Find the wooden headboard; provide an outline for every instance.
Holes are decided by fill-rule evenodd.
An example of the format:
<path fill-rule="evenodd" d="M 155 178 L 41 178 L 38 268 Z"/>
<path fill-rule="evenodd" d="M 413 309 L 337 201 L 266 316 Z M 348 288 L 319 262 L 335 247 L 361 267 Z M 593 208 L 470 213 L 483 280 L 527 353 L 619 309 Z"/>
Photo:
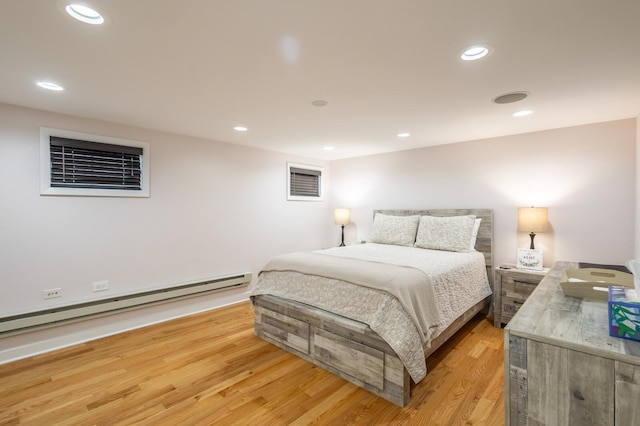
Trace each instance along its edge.
<path fill-rule="evenodd" d="M 445 217 L 450 216 L 473 215 L 482 219 L 479 230 L 476 242 L 475 249 L 484 254 L 487 273 L 491 287 L 493 290 L 494 274 L 493 251 L 493 209 L 429 209 L 427 210 L 374 210 L 372 214 L 380 213 L 388 215 L 404 216 L 415 215 L 424 215 Z"/>

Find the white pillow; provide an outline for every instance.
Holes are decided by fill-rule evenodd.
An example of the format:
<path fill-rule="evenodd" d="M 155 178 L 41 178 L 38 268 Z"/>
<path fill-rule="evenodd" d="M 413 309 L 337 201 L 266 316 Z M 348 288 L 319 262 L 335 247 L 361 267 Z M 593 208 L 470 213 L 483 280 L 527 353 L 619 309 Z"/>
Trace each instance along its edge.
<path fill-rule="evenodd" d="M 460 252 L 469 252 L 470 248 L 473 228 L 475 224 L 475 215 L 469 215 L 465 216 L 440 217 L 428 216 L 421 216 L 415 246 L 421 248 Z"/>
<path fill-rule="evenodd" d="M 415 242 L 418 225 L 421 217 L 417 215 L 409 216 L 395 216 L 376 213 L 373 223 L 372 235 L 370 240 L 372 243 L 389 244 L 407 246 L 413 246 Z"/>
<path fill-rule="evenodd" d="M 474 226 L 472 230 L 472 233 L 470 245 L 470 250 L 473 251 L 475 250 L 475 246 L 479 230 L 480 224 L 482 219 L 480 218 L 476 218 L 475 221 Z"/>

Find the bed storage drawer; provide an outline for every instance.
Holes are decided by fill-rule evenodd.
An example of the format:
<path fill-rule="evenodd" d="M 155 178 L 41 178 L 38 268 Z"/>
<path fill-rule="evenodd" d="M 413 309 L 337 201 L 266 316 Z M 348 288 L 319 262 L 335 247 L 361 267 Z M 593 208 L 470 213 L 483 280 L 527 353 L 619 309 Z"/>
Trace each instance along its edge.
<path fill-rule="evenodd" d="M 309 324 L 294 318 L 256 306 L 256 323 L 260 324 L 261 337 L 265 337 L 301 352 L 305 354 L 309 354 Z"/>
<path fill-rule="evenodd" d="M 326 331 L 314 328 L 313 332 L 312 353 L 317 360 L 327 365 L 332 366 L 349 375 L 381 390 L 384 389 L 384 352 L 371 348 L 337 335 Z"/>
<path fill-rule="evenodd" d="M 397 355 L 386 342 L 363 323 L 333 314 L 318 308 L 270 295 L 252 296 L 255 310 L 255 334 L 259 337 L 371 392 L 401 407 L 408 403 L 410 394 L 410 375 Z M 305 335 L 308 341 L 303 342 Z"/>

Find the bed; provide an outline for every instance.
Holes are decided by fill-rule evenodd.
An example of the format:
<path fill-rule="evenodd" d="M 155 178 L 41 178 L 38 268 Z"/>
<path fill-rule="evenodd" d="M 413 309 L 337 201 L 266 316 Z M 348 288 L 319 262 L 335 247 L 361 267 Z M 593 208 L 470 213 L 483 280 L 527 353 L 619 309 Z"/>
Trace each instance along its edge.
<path fill-rule="evenodd" d="M 255 311 L 255 333 L 258 337 L 325 369 L 401 407 L 407 404 L 410 397 L 411 381 L 420 382 L 426 373 L 426 358 L 479 312 L 489 313 L 493 283 L 493 215 L 490 209 L 435 209 L 431 210 L 375 210 L 371 243 L 305 253 L 293 253 L 277 257 L 268 263 L 250 289 L 250 295 Z M 467 241 L 470 226 L 478 235 Z"/>

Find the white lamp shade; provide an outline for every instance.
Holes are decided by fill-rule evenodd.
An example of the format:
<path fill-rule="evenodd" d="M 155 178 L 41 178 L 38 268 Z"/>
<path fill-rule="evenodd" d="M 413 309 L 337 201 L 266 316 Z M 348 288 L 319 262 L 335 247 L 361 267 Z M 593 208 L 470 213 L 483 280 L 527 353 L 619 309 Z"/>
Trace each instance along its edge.
<path fill-rule="evenodd" d="M 518 232 L 528 232 L 539 233 L 546 232 L 548 227 L 548 208 L 542 207 L 522 207 L 518 209 Z"/>
<path fill-rule="evenodd" d="M 350 209 L 346 208 L 338 208 L 334 210 L 334 223 L 337 225 L 346 225 L 350 223 Z"/>

